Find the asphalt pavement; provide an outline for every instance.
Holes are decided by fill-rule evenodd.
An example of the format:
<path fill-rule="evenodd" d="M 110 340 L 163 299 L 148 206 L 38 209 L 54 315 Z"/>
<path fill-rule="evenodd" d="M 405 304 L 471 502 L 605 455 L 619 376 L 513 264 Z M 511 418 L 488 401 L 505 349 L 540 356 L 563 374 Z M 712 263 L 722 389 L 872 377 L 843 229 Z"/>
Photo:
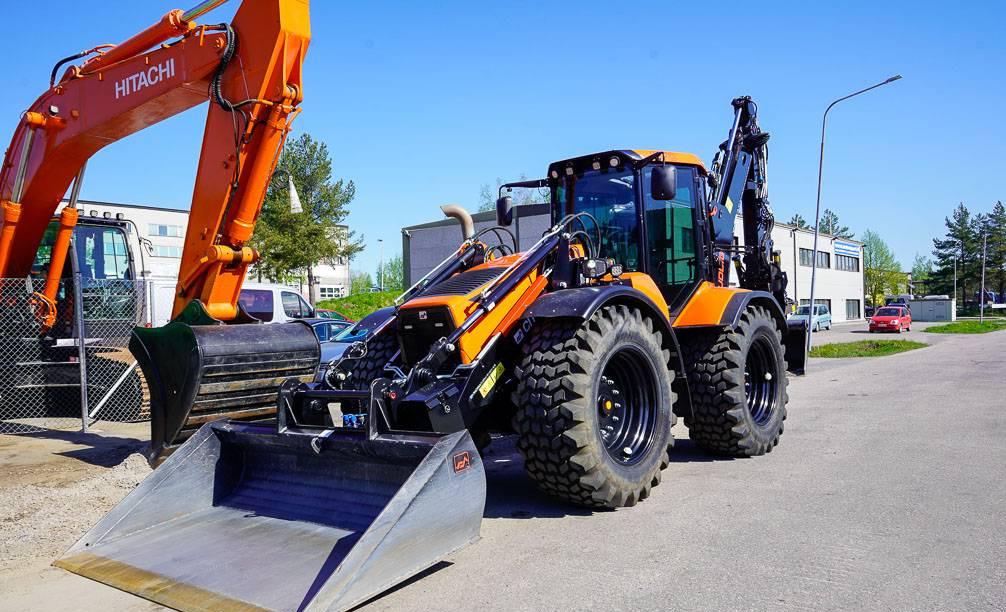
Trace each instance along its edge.
<path fill-rule="evenodd" d="M 367 612 L 389 610 L 1006 610 L 1006 375 L 1006 332 L 966 336 L 913 333 L 933 343 L 925 349 L 874 359 L 811 360 L 807 376 L 790 380 L 789 418 L 780 445 L 770 455 L 749 459 L 720 459 L 696 449 L 679 423 L 673 461 L 651 498 L 632 508 L 591 513 L 558 503 L 537 493 L 524 474 L 511 442 L 496 440 L 486 459 L 489 493 L 480 541 L 361 608 Z M 160 610 L 158 606 L 54 568 L 30 576 L 0 608 L 57 610 Z M 821 333 L 820 338 L 856 336 L 854 326 Z"/>

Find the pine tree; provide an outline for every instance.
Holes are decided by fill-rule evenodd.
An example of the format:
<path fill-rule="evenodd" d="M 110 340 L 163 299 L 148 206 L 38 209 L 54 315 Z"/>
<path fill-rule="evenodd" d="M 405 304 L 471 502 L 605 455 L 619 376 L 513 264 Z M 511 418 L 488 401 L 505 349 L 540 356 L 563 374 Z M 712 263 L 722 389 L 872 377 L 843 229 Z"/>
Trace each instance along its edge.
<path fill-rule="evenodd" d="M 932 275 L 935 280 L 934 289 L 941 293 L 952 294 L 955 263 L 956 263 L 958 291 L 956 296 L 963 304 L 969 291 L 977 291 L 974 273 L 977 268 L 980 275 L 980 262 L 978 256 L 980 247 L 976 248 L 975 219 L 962 201 L 956 208 L 951 217 L 945 219 L 946 233 L 944 238 L 933 238 L 934 248 L 933 252 L 937 269 Z"/>
<path fill-rule="evenodd" d="M 794 214 L 793 216 L 787 223 L 798 228 L 805 229 L 809 227 L 809 226 L 805 219 L 799 214 Z"/>
<path fill-rule="evenodd" d="M 820 233 L 826 234 L 837 237 L 851 239 L 854 235 L 847 226 L 842 225 L 839 220 L 838 215 L 829 209 L 825 209 L 822 214 L 820 220 Z"/>
<path fill-rule="evenodd" d="M 997 201 L 988 217 L 988 229 L 989 233 L 988 240 L 987 267 L 987 285 L 1000 294 L 1006 293 L 1006 208 L 1001 201 Z"/>

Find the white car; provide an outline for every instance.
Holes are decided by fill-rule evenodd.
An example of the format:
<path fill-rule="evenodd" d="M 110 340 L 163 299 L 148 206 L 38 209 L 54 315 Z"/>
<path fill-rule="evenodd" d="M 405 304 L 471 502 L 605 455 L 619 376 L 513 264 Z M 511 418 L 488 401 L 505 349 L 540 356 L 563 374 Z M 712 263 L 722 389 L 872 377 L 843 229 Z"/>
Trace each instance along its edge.
<path fill-rule="evenodd" d="M 250 315 L 267 323 L 284 323 L 300 319 L 315 317 L 315 311 L 297 290 L 289 286 L 280 284 L 245 282 L 239 296 L 239 304 Z"/>

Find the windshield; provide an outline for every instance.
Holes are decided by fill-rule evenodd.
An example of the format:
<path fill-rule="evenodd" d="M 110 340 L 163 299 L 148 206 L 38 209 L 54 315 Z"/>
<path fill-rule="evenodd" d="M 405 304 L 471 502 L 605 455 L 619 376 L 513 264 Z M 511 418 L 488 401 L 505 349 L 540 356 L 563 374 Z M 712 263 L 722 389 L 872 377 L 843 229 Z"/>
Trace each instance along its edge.
<path fill-rule="evenodd" d="M 801 315 L 808 315 L 810 311 L 809 310 L 809 306 L 801 306 L 796 309 L 796 314 Z"/>
<path fill-rule="evenodd" d="M 876 312 L 876 316 L 900 316 L 900 309 L 896 308 L 881 308 Z"/>
<path fill-rule="evenodd" d="M 569 179 L 557 189 L 557 195 L 560 202 L 564 202 L 566 213 L 585 212 L 593 216 L 599 226 L 601 239 L 600 252 L 592 254 L 596 257 L 612 258 L 623 266 L 626 271 L 639 271 L 638 240 L 639 230 L 634 191 L 635 175 L 631 169 L 614 169 L 610 170 L 591 170 L 573 180 Z M 598 232 L 589 219 L 582 219 L 592 242 L 596 242 Z M 578 224 L 574 224 L 574 229 L 583 229 Z M 571 193 L 566 191 L 571 186 Z"/>

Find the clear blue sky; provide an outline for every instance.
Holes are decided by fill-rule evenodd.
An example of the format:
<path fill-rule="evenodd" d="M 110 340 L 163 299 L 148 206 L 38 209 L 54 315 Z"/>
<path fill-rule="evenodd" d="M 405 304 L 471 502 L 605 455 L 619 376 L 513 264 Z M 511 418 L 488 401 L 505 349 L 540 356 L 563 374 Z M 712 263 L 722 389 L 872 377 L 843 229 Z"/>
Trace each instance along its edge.
<path fill-rule="evenodd" d="M 481 183 L 543 175 L 549 161 L 611 148 L 658 148 L 694 152 L 707 162 L 729 127 L 731 97 L 749 93 L 759 102 L 763 127 L 771 132 L 770 195 L 779 220 L 798 213 L 812 220 L 821 112 L 832 99 L 901 72 L 905 79 L 839 105 L 830 115 L 823 202 L 859 235 L 866 227 L 879 231 L 907 267 L 916 252 L 928 253 L 945 217 L 959 200 L 982 211 L 1006 196 L 999 151 L 1006 136 L 1002 103 L 1006 98 L 1006 40 L 1000 31 L 1006 15 L 1002 2 L 977 2 L 961 8 L 938 2 L 595 3 L 591 2 L 422 3 L 313 1 L 313 39 L 306 66 L 304 111 L 294 127 L 329 143 L 337 175 L 355 180 L 358 190 L 348 221 L 369 246 L 352 267 L 372 271 L 377 263 L 377 238 L 384 238 L 386 257 L 401 250 L 400 227 L 438 218 L 437 206 L 448 201 L 476 208 Z M 8 140 L 20 113 L 43 91 L 54 60 L 98 43 L 117 42 L 147 26 L 170 8 L 188 8 L 188 2 L 108 0 L 100 4 L 49 0 L 43 23 L 8 28 L 0 42 L 0 70 L 6 85 L 0 108 Z M 84 198 L 188 208 L 206 107 L 201 107 L 101 151 L 90 163 L 83 191 Z M 208 22 L 228 20 L 238 2 L 234 0 L 203 19 Z"/>

